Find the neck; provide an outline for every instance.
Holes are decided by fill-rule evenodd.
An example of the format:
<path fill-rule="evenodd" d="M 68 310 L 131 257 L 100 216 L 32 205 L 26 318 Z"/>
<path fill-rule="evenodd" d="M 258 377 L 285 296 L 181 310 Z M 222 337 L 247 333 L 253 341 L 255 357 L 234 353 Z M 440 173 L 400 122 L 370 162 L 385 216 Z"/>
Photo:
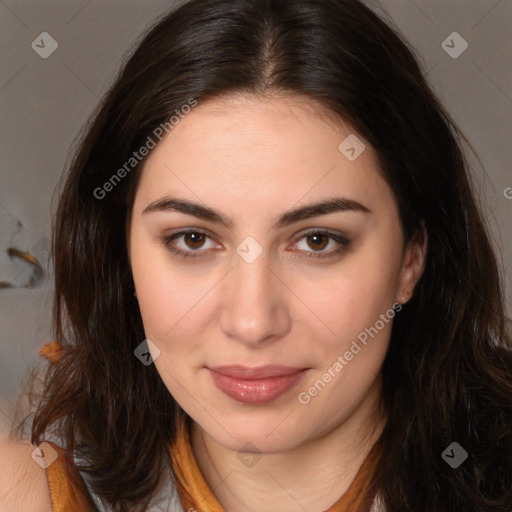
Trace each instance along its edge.
<path fill-rule="evenodd" d="M 327 510 L 345 494 L 371 449 L 384 429 L 385 418 L 379 406 L 380 378 L 376 380 L 370 391 L 353 412 L 326 435 L 312 439 L 286 452 L 264 454 L 254 466 L 248 467 L 242 463 L 238 452 L 226 448 L 212 438 L 196 423 L 192 422 L 191 437 L 192 448 L 199 467 L 207 483 L 226 512 L 238 512 L 242 510 L 249 512 L 295 512 L 302 509 L 317 512 Z"/>

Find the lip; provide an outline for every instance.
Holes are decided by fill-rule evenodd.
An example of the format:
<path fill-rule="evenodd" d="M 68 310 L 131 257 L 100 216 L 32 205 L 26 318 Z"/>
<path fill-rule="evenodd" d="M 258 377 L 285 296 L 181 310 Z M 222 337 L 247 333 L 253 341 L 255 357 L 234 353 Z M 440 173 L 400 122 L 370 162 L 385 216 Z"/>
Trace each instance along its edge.
<path fill-rule="evenodd" d="M 249 404 L 261 404 L 273 401 L 288 391 L 303 378 L 308 369 L 273 365 L 251 368 L 231 365 L 208 368 L 210 374 L 216 387 L 231 398 L 239 402 Z"/>

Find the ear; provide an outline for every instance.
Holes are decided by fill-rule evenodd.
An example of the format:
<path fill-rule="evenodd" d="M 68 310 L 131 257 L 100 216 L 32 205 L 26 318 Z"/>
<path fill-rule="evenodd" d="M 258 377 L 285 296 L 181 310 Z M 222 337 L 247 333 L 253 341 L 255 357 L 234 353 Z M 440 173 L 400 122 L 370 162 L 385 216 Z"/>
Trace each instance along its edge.
<path fill-rule="evenodd" d="M 396 301 L 400 304 L 404 304 L 412 298 L 415 287 L 421 276 L 425 266 L 428 244 L 428 237 L 426 227 L 422 219 L 421 226 L 404 249 L 404 254 L 401 267 Z"/>

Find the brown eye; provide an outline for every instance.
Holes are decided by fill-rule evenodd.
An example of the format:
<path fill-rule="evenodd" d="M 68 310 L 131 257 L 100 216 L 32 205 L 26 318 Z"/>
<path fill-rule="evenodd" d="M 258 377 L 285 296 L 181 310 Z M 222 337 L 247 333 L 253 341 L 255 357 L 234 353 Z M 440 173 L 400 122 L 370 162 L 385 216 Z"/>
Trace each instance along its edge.
<path fill-rule="evenodd" d="M 303 234 L 298 240 L 293 250 L 301 252 L 305 257 L 326 258 L 333 258 L 337 256 L 339 257 L 350 244 L 350 241 L 344 236 L 340 234 L 327 231 L 317 230 L 311 230 Z"/>
<path fill-rule="evenodd" d="M 192 230 L 182 231 L 163 238 L 163 242 L 167 249 L 173 253 L 183 257 L 194 257 L 205 256 L 201 253 L 208 253 L 207 249 L 211 249 L 215 247 L 212 239 L 208 234 L 198 230 Z M 207 245 L 209 241 L 210 246 Z"/>
<path fill-rule="evenodd" d="M 329 237 L 324 234 L 320 233 L 316 233 L 307 236 L 307 241 L 310 247 L 316 250 L 321 250 L 325 248 L 328 244 L 329 242 Z"/>
<path fill-rule="evenodd" d="M 183 239 L 185 243 L 189 248 L 193 249 L 197 249 L 201 247 L 204 243 L 206 237 L 203 233 L 195 232 L 190 232 L 183 235 Z"/>

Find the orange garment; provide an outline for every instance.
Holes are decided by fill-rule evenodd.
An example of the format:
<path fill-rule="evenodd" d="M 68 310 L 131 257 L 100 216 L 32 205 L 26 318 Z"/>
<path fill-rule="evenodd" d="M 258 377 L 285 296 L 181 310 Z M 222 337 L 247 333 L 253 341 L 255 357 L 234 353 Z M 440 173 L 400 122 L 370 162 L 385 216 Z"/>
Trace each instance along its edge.
<path fill-rule="evenodd" d="M 53 462 L 44 455 L 47 462 L 46 473 L 48 483 L 51 497 L 52 508 L 52 512 L 94 512 L 96 509 L 70 454 L 53 442 L 47 441 L 57 453 L 57 458 Z"/>
<path fill-rule="evenodd" d="M 190 438 L 190 428 L 187 420 L 180 425 L 174 444 L 169 448 L 178 492 L 184 511 L 211 512 L 225 512 L 206 482 L 200 470 L 192 450 Z M 50 491 L 53 512 L 94 512 L 95 508 L 82 479 L 74 463 L 72 456 L 54 443 L 47 441 L 57 452 L 59 457 L 46 467 L 46 473 Z M 325 512 L 365 512 L 365 499 L 370 492 L 370 482 L 380 456 L 382 448 L 378 441 L 370 451 L 346 493 Z M 40 354 L 48 358 L 53 363 L 58 361 L 64 352 L 62 348 L 57 342 L 46 345 L 40 350 Z M 373 500 L 373 493 L 369 498 Z"/>
<path fill-rule="evenodd" d="M 189 425 L 184 422 L 180 426 L 174 447 L 171 448 L 171 454 L 177 487 L 183 507 L 185 511 L 191 510 L 199 512 L 225 512 L 206 482 L 197 463 L 191 447 Z M 338 501 L 324 512 L 365 512 L 365 499 L 370 492 L 371 478 L 378 462 L 382 447 L 378 441 L 373 446 L 348 489 Z M 370 502 L 374 498 L 373 493 L 369 496 Z"/>

